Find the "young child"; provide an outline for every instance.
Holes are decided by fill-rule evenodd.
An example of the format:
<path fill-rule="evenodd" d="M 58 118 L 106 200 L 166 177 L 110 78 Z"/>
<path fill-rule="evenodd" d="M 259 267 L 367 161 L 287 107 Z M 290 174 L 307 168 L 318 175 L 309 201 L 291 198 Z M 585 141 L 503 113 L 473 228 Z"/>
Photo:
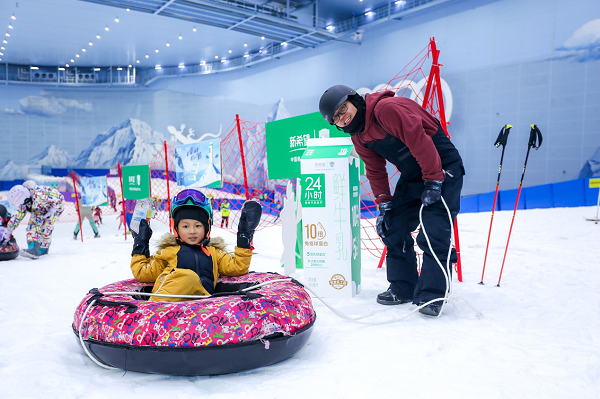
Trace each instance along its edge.
<path fill-rule="evenodd" d="M 222 217 L 221 222 L 221 226 L 219 227 L 223 228 L 223 224 L 225 223 L 225 227 L 228 228 L 228 222 L 230 211 L 230 205 L 227 198 L 224 198 L 222 203 L 221 206 L 221 215 Z"/>
<path fill-rule="evenodd" d="M 40 256 L 47 255 L 55 223 L 63 212 L 65 200 L 63 196 L 55 189 L 51 187 L 33 185 L 33 188 L 20 185 L 15 185 L 10 190 L 8 196 L 9 203 L 15 207 L 15 211 L 6 227 L 2 237 L 0 237 L 0 245 L 9 240 L 11 234 L 18 226 L 28 212 L 31 213 L 29 221 L 26 229 L 28 248 L 21 251 L 21 255 L 33 259 L 38 259 Z"/>
<path fill-rule="evenodd" d="M 102 221 L 102 211 L 100 207 L 98 206 L 97 205 L 94 209 L 94 220 L 96 224 L 103 224 Z"/>
<path fill-rule="evenodd" d="M 218 276 L 239 276 L 248 273 L 252 254 L 250 247 L 254 232 L 261 218 L 262 208 L 257 201 L 247 201 L 242 208 L 237 236 L 237 245 L 233 254 L 225 251 L 224 241 L 220 238 L 212 238 L 210 234 L 212 222 L 212 209 L 209 199 L 199 190 L 187 189 L 180 192 L 172 201 L 171 214 L 174 224 L 175 234 L 165 233 L 158 243 L 158 252 L 150 257 L 149 242 L 152 232 L 146 220 L 141 221 L 138 235 L 134 233 L 134 244 L 132 253 L 131 268 L 134 277 L 138 282 L 155 283 L 151 293 L 177 295 L 213 295 Z M 149 300 L 158 301 L 181 301 L 187 298 L 167 297 L 153 297 Z"/>
<path fill-rule="evenodd" d="M 19 254 L 19 248 L 13 235 L 9 235 L 9 240 L 5 243 L 0 244 L 0 260 L 11 260 L 16 258 Z M 0 239 L 4 234 L 7 226 L 11 216 L 4 205 L 0 204 Z"/>
<path fill-rule="evenodd" d="M 89 206 L 80 206 L 80 209 L 81 225 L 85 219 L 87 219 L 94 233 L 94 238 L 99 238 L 100 236 L 98 228 L 94 218 L 92 214 L 92 208 Z M 80 231 L 80 222 L 77 220 L 73 233 L 73 239 L 76 240 Z"/>

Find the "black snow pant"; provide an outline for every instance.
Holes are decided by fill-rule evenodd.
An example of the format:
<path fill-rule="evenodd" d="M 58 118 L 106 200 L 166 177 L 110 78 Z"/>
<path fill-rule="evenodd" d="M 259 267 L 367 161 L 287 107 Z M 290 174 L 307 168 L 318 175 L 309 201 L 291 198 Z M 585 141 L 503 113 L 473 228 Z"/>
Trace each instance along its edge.
<path fill-rule="evenodd" d="M 424 186 L 423 181 L 407 182 L 400 179 L 393 197 L 394 208 L 385 214 L 388 235 L 382 240 L 387 247 L 387 278 L 395 295 L 412 300 L 415 305 L 445 296 L 446 282 L 443 272 L 432 255 L 421 227 L 417 237 L 417 244 L 423 252 L 423 258 L 420 275 L 418 272 L 416 254 L 414 250 L 414 241 L 411 234 L 419 225 L 419 211 L 421 207 L 421 196 Z M 445 269 L 452 233 L 447 211 L 442 202 L 440 201 L 423 208 L 422 217 L 426 232 L 436 256 Z M 453 223 L 460 209 L 460 197 L 462 188 L 464 171 L 463 164 L 460 162 L 449 165 L 444 169 L 453 176 L 446 175 L 442 188 L 442 195 L 451 213 Z M 451 263 L 456 263 L 456 252 L 452 248 Z"/>

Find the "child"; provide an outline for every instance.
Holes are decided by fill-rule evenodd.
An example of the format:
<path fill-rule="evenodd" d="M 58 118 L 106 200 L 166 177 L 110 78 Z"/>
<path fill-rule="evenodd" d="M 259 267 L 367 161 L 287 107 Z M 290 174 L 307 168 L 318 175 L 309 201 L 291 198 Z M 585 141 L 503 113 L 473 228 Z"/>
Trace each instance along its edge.
<path fill-rule="evenodd" d="M 81 225 L 85 219 L 87 219 L 91 227 L 94 232 L 94 238 L 99 238 L 100 236 L 98 228 L 92 214 L 92 208 L 88 206 L 80 206 Z M 80 222 L 77 220 L 73 235 L 73 239 L 76 240 L 80 230 Z"/>
<path fill-rule="evenodd" d="M 63 212 L 65 200 L 63 196 L 54 188 L 43 186 L 34 186 L 34 188 L 28 188 L 21 185 L 16 185 L 9 190 L 8 199 L 10 204 L 14 206 L 16 210 L 6 227 L 2 237 L 0 237 L 0 245 L 8 241 L 12 233 L 19 225 L 22 220 L 29 211 L 31 215 L 26 229 L 27 235 L 28 249 L 21 251 L 21 255 L 33 259 L 37 259 L 43 255 L 47 255 L 55 223 Z"/>
<path fill-rule="evenodd" d="M 0 245 L 0 260 L 8 260 L 15 259 L 19 254 L 19 248 L 14 237 L 10 234 L 8 242 Z M 11 216 L 4 205 L 0 204 L 0 239 L 4 234 L 7 226 Z"/>
<path fill-rule="evenodd" d="M 138 282 L 155 283 L 151 293 L 177 295 L 210 295 L 214 293 L 217 280 L 220 275 L 239 276 L 248 273 L 252 254 L 250 247 L 254 232 L 260 220 L 262 212 L 260 204 L 254 201 L 247 201 L 242 208 L 237 236 L 237 246 L 233 254 L 225 251 L 224 241 L 220 238 L 210 238 L 212 216 L 212 208 L 209 201 L 202 192 L 190 188 L 180 192 L 172 201 L 171 214 L 174 224 L 175 235 L 167 233 L 159 240 L 157 254 L 150 256 L 149 243 L 152 232 L 146 220 L 141 220 L 139 234 L 134 234 L 134 244 L 132 253 L 131 268 L 134 277 Z M 154 301 L 181 301 L 187 298 L 169 297 L 149 297 Z"/>
<path fill-rule="evenodd" d="M 94 220 L 96 224 L 103 224 L 102 221 L 102 211 L 100 207 L 98 206 L 97 205 L 94 209 Z"/>
<path fill-rule="evenodd" d="M 230 211 L 230 205 L 227 198 L 224 198 L 221 207 L 221 215 L 222 217 L 221 222 L 221 226 L 219 227 L 223 228 L 223 224 L 225 223 L 225 227 L 228 228 L 228 222 Z"/>

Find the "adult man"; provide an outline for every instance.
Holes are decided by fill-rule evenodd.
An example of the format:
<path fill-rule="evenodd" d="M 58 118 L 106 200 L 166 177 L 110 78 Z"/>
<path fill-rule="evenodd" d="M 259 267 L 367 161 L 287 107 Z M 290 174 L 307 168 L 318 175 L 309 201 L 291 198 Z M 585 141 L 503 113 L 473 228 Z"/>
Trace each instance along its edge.
<path fill-rule="evenodd" d="M 422 228 L 417 238 L 417 243 L 423 252 L 423 260 L 420 275 L 417 270 L 417 264 L 411 232 L 418 228 L 420 205 L 425 206 L 422 213 L 423 223 L 435 255 L 445 268 L 451 241 L 450 223 L 445 206 L 440 200 L 443 196 L 454 220 L 459 211 L 464 169 L 460 155 L 443 131 L 438 120 L 409 98 L 395 97 L 392 91 L 368 94 L 363 98 L 348 86 L 334 85 L 321 96 L 319 107 L 322 116 L 331 124 L 350 135 L 357 152 L 365 164 L 366 174 L 380 211 L 376 226 L 377 231 L 387 248 L 387 278 L 390 283 L 388 290 L 377 295 L 377 302 L 386 305 L 395 305 L 410 302 L 422 306 L 419 311 L 425 315 L 438 316 L 441 310 L 446 289 L 446 280 L 428 245 Z M 395 165 L 401 174 L 392 197 L 389 187 L 386 160 Z"/>

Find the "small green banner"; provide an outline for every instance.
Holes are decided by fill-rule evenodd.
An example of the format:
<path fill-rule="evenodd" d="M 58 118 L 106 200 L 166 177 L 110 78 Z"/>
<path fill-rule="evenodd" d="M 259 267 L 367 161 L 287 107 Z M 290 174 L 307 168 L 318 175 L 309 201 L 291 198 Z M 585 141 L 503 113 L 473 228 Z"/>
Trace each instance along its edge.
<path fill-rule="evenodd" d="M 123 166 L 122 169 L 123 197 L 126 199 L 132 199 L 137 200 L 150 197 L 150 170 L 149 165 L 138 165 L 134 166 Z"/>
<path fill-rule="evenodd" d="M 301 174 L 301 180 L 302 194 L 301 203 L 302 207 L 326 207 L 325 194 L 325 174 Z"/>

